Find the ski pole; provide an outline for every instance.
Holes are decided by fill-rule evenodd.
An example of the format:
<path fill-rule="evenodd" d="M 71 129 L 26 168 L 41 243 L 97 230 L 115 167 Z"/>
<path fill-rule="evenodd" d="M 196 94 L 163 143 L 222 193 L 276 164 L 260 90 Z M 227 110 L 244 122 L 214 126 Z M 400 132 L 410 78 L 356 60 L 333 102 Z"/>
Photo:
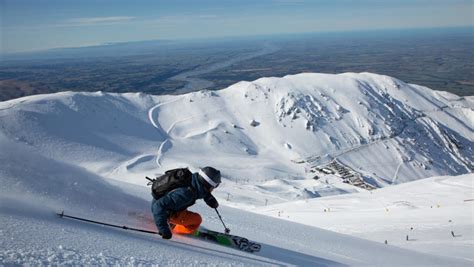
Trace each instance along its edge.
<path fill-rule="evenodd" d="M 72 219 L 101 225 L 128 230 L 140 232 L 155 234 L 158 234 L 158 232 L 141 229 L 125 226 L 118 225 L 102 222 L 88 219 L 79 217 L 72 216 L 64 214 L 64 211 L 60 212 L 62 213 L 57 213 L 55 214 L 61 218 L 68 218 Z"/>
<path fill-rule="evenodd" d="M 228 234 L 230 233 L 230 229 L 226 227 L 225 223 L 224 223 L 222 218 L 220 214 L 217 209 L 216 207 L 215 209 L 216 213 L 217 213 L 219 218 L 223 225 L 225 229 L 225 233 Z"/>

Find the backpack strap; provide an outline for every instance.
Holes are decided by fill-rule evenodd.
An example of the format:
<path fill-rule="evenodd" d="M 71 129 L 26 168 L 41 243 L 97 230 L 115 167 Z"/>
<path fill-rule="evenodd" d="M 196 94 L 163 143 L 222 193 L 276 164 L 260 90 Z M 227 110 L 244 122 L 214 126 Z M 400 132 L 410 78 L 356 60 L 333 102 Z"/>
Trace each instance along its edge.
<path fill-rule="evenodd" d="M 156 179 L 153 179 L 146 176 L 145 178 L 150 181 L 147 183 L 147 186 L 149 186 L 153 184 L 154 181 L 155 183 Z"/>
<path fill-rule="evenodd" d="M 187 187 L 189 188 L 188 189 L 193 193 L 193 199 L 196 201 L 198 198 L 198 194 L 195 188 L 191 185 Z"/>

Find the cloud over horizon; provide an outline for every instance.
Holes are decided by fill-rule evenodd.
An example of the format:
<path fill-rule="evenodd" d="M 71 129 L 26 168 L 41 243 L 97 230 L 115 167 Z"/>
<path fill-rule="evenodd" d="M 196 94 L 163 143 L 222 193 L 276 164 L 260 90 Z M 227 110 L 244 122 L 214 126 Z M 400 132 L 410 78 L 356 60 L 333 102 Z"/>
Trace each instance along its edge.
<path fill-rule="evenodd" d="M 107 17 L 91 17 L 75 18 L 66 20 L 63 24 L 60 25 L 65 26 L 81 26 L 102 25 L 109 25 L 126 22 L 131 21 L 135 19 L 135 17 L 129 16 L 109 16 Z"/>
<path fill-rule="evenodd" d="M 15 52 L 60 47 L 69 47 L 84 44 L 134 41 L 160 39 L 171 39 L 220 37 L 331 31 L 351 31 L 355 30 L 429 28 L 445 27 L 474 26 L 472 12 L 474 5 L 472 0 L 362 0 L 358 1 L 342 0 L 325 1 L 321 0 L 308 1 L 304 0 L 266 0 L 256 1 L 246 0 L 232 1 L 204 0 L 200 1 L 180 0 L 169 1 L 165 0 L 106 0 L 102 1 L 92 0 L 70 1 L 46 0 L 3 0 L 2 11 L 2 35 L 1 52 Z"/>

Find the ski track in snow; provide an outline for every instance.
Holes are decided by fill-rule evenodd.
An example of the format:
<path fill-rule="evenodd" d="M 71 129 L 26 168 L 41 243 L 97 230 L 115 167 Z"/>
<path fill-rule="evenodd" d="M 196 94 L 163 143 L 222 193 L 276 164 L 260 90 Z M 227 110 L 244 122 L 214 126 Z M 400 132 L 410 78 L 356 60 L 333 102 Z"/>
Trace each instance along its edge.
<path fill-rule="evenodd" d="M 178 102 L 182 100 L 181 98 L 177 98 L 175 99 L 167 102 L 161 103 L 158 104 L 149 109 L 148 114 L 148 118 L 150 122 L 153 126 L 155 128 L 158 130 L 159 134 L 165 138 L 161 143 L 157 152 L 156 159 L 155 161 L 158 167 L 161 167 L 161 159 L 166 150 L 170 148 L 172 145 L 170 140 L 169 131 L 164 131 L 158 121 L 158 118 L 159 108 L 164 105 L 171 104 Z"/>
<path fill-rule="evenodd" d="M 399 171 L 403 164 L 403 161 L 399 161 L 401 162 L 397 165 L 397 168 L 392 179 L 391 183 L 394 184 L 395 184 L 396 180 L 397 180 Z"/>
<path fill-rule="evenodd" d="M 158 121 L 158 118 L 159 108 L 162 106 L 175 103 L 183 100 L 179 97 L 178 97 L 175 99 L 167 102 L 159 103 L 148 110 L 148 117 L 150 122 L 153 126 L 155 128 L 159 131 L 160 134 L 165 134 L 165 132 L 161 127 Z"/>

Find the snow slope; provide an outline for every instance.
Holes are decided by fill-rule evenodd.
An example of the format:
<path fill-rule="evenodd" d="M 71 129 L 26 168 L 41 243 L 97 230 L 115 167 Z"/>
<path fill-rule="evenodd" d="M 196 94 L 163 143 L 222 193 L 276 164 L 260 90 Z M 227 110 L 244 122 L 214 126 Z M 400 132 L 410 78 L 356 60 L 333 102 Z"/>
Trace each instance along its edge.
<path fill-rule="evenodd" d="M 450 256 L 469 260 L 474 264 L 474 173 L 458 176 L 446 176 L 429 178 L 363 193 L 351 194 L 284 203 L 255 209 L 256 213 L 263 214 L 300 223 L 383 243 L 386 241 L 390 244 L 427 253 Z"/>
<path fill-rule="evenodd" d="M 143 176 L 162 173 L 169 168 L 188 166 L 194 169 L 208 165 L 220 166 L 226 180 L 226 187 L 218 193 L 218 197 L 228 199 L 236 206 L 255 206 L 342 193 L 364 191 L 359 187 L 344 182 L 345 177 L 334 179 L 318 171 L 337 159 L 337 165 L 353 173 L 369 186 L 378 187 L 439 175 L 455 175 L 472 172 L 474 157 L 473 148 L 474 102 L 472 97 L 462 98 L 443 92 L 436 92 L 424 87 L 408 84 L 391 77 L 367 73 L 348 73 L 336 75 L 307 73 L 279 78 L 264 78 L 251 82 L 241 82 L 220 91 L 203 91 L 175 96 L 153 96 L 142 94 L 76 93 L 70 92 L 28 97 L 0 103 L 0 130 L 8 140 L 30 147 L 43 156 L 82 167 L 101 176 L 140 185 L 144 184 Z M 255 197 L 246 194 L 249 190 L 255 192 Z M 316 175 L 321 178 L 317 181 L 309 180 Z"/>
<path fill-rule="evenodd" d="M 39 156 L 32 151 L 19 149 L 7 156 L 2 152 L 1 160 L 8 163 L 1 169 L 0 224 L 1 241 L 0 262 L 6 265 L 14 264 L 27 265 L 71 264 L 88 265 L 133 264 L 182 265 L 235 265 L 252 266 L 275 265 L 320 266 L 340 266 L 344 265 L 361 266 L 398 266 L 402 265 L 427 266 L 467 266 L 473 262 L 454 258 L 425 254 L 302 225 L 223 206 L 220 210 L 227 224 L 234 234 L 246 236 L 263 244 L 262 252 L 255 254 L 242 252 L 187 237 L 176 236 L 170 241 L 163 240 L 155 235 L 137 233 L 58 218 L 53 212 L 64 209 L 66 213 L 131 226 L 154 229 L 148 212 L 149 204 L 149 189 L 120 182 L 110 183 L 87 170 Z M 205 226 L 212 229 L 223 229 L 213 211 L 200 202 L 194 209 L 203 215 Z M 3 141 L 2 147 L 11 148 Z"/>
<path fill-rule="evenodd" d="M 337 75 L 303 74 L 239 83 L 219 91 L 203 91 L 175 96 L 152 96 L 143 94 L 75 93 L 70 92 L 26 97 L 0 103 L 0 262 L 8 264 L 143 264 L 178 265 L 299 265 L 314 266 L 337 265 L 418 265 L 430 266 L 437 265 L 471 265 L 472 235 L 472 208 L 466 213 L 464 205 L 454 210 L 467 214 L 457 218 L 450 212 L 443 213 L 461 227 L 462 236 L 454 242 L 441 238 L 438 246 L 405 245 L 395 240 L 402 226 L 390 220 L 390 227 L 378 229 L 373 237 L 369 231 L 353 230 L 364 225 L 385 225 L 385 218 L 378 213 L 370 199 L 361 200 L 368 192 L 367 187 L 378 188 L 433 176 L 472 173 L 473 151 L 474 100 L 405 83 L 390 77 L 366 73 Z M 222 170 L 224 182 L 215 193 L 222 206 L 222 215 L 234 234 L 246 236 L 265 244 L 261 253 L 253 255 L 184 237 L 163 241 L 155 236 L 132 233 L 56 218 L 54 212 L 64 210 L 69 214 L 154 230 L 149 213 L 150 197 L 144 176 L 158 174 L 175 167 L 189 166 L 193 171 L 208 164 Z M 283 212 L 302 211 L 296 200 L 307 200 L 311 209 L 327 198 L 308 200 L 324 196 L 358 192 L 347 196 L 363 203 L 359 208 L 370 211 L 366 220 L 358 220 L 358 214 L 348 212 L 332 218 L 352 223 L 331 228 L 331 220 L 319 220 L 321 211 L 317 207 L 313 215 L 287 218 L 310 226 L 274 218 L 269 206 L 281 203 Z M 201 204 L 196 209 L 203 214 L 205 227 L 217 230 L 223 228 L 213 211 Z M 424 211 L 413 217 L 416 222 L 436 223 L 434 230 L 448 231 L 437 220 L 441 218 Z M 472 192 L 472 175 L 459 178 L 464 185 L 446 196 L 465 195 L 466 188 Z M 379 194 L 396 195 L 389 186 Z M 403 185 L 430 189 L 426 184 Z M 407 196 L 402 203 L 419 203 Z M 450 253 L 446 246 L 454 244 L 457 251 Z M 316 226 L 340 232 L 336 233 L 313 227 Z M 436 194 L 427 194 L 428 199 L 437 198 Z M 382 238 L 390 240 L 388 246 L 382 242 Z"/>

